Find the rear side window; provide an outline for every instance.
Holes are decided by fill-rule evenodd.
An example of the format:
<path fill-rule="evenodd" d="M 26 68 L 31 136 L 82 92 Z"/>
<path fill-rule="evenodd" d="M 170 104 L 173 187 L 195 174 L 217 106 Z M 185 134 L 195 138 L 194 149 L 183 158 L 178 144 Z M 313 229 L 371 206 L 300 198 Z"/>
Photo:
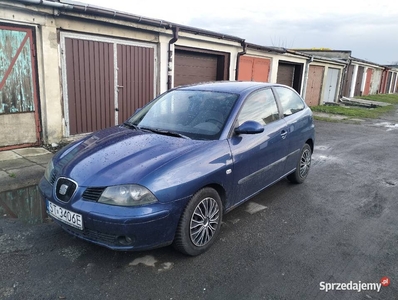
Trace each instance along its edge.
<path fill-rule="evenodd" d="M 247 121 L 254 121 L 258 122 L 262 125 L 265 125 L 275 120 L 279 119 L 279 114 L 275 99 L 271 89 L 264 89 L 266 90 L 261 90 L 254 93 L 249 96 L 243 105 L 241 112 L 239 114 L 238 119 L 239 125 L 240 125 Z"/>
<path fill-rule="evenodd" d="M 290 89 L 283 87 L 276 87 L 274 88 L 278 95 L 280 100 L 283 111 L 283 116 L 288 116 L 293 114 L 304 109 L 305 107 L 304 101 L 302 99 L 299 95 Z"/>

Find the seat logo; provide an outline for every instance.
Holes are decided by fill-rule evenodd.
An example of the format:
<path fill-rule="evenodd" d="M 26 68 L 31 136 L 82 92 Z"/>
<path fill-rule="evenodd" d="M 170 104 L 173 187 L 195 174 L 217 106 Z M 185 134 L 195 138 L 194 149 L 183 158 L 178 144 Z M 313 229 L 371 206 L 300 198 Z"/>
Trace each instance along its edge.
<path fill-rule="evenodd" d="M 59 194 L 61 195 L 65 195 L 67 193 L 68 187 L 66 184 L 62 184 L 59 189 Z"/>

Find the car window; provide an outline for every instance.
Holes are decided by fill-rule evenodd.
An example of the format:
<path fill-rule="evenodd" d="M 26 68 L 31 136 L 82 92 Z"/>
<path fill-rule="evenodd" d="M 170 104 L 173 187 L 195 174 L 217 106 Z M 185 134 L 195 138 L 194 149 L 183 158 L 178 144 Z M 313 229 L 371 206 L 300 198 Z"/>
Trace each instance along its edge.
<path fill-rule="evenodd" d="M 239 125 L 240 125 L 249 120 L 258 122 L 263 125 L 265 125 L 275 120 L 279 119 L 279 114 L 275 99 L 271 89 L 265 89 L 251 94 L 245 102 L 239 114 L 238 119 Z"/>
<path fill-rule="evenodd" d="M 283 87 L 275 87 L 275 89 L 279 97 L 283 111 L 284 116 L 288 116 L 293 114 L 304 109 L 305 107 L 304 101 L 302 99 L 299 95 L 290 89 Z"/>
<path fill-rule="evenodd" d="M 231 111 L 239 95 L 231 93 L 211 91 L 189 90 L 174 90 L 160 96 L 130 118 L 128 122 L 141 128 L 152 129 L 175 132 L 194 139 L 214 140 L 219 138 Z"/>

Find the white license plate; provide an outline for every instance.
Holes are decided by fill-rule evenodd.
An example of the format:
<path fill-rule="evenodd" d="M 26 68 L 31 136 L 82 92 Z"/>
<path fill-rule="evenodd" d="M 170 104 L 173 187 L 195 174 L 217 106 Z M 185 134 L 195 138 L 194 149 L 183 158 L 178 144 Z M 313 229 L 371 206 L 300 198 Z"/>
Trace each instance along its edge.
<path fill-rule="evenodd" d="M 78 229 L 83 230 L 83 220 L 82 215 L 73 212 L 63 208 L 49 201 L 47 201 L 47 210 L 50 215 L 58 220 L 63 222 Z"/>

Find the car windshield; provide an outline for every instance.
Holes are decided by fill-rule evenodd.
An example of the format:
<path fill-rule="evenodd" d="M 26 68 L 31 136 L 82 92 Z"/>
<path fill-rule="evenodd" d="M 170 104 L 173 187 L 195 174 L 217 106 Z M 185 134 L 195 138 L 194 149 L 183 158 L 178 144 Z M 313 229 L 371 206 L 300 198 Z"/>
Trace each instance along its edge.
<path fill-rule="evenodd" d="M 214 140 L 219 138 L 234 104 L 240 95 L 230 93 L 209 91 L 187 90 L 174 90 L 159 97 L 131 117 L 127 122 L 132 125 L 138 126 L 140 129 L 166 133 L 177 136 L 177 134 L 194 139 Z"/>

